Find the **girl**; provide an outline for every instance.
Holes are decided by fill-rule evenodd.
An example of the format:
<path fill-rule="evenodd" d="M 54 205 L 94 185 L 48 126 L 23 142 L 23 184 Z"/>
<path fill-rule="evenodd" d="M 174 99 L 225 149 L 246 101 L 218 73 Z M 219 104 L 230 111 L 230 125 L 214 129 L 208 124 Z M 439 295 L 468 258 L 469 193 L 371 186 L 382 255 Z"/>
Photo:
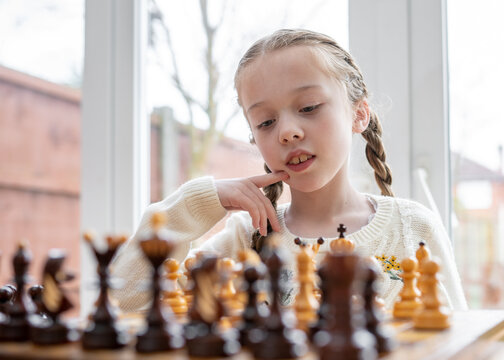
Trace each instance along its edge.
<path fill-rule="evenodd" d="M 424 241 L 441 261 L 444 282 L 440 287 L 450 307 L 465 310 L 466 305 L 450 242 L 442 225 L 428 209 L 412 201 L 394 198 L 391 188 L 391 172 L 386 162 L 381 136 L 382 129 L 378 118 L 367 103 L 368 92 L 360 71 L 349 54 L 328 36 L 305 30 L 281 30 L 256 42 L 241 59 L 235 77 L 238 100 L 251 129 L 253 140 L 264 157 L 267 174 L 249 178 L 222 180 L 205 177 L 189 181 L 166 199 L 149 207 L 137 232 L 122 250 L 115 262 L 115 274 L 126 280 L 126 286 L 115 294 L 123 310 L 136 310 L 148 301 L 149 291 L 139 291 L 150 270 L 138 249 L 138 237 L 149 228 L 149 218 L 155 212 L 164 211 L 169 219 L 167 227 L 180 242 L 179 249 L 185 255 L 189 242 L 200 237 L 231 210 L 239 210 L 228 219 L 225 229 L 192 251 L 213 250 L 224 256 L 234 257 L 239 249 L 250 247 L 260 251 L 265 235 L 272 231 L 277 232 L 292 256 L 287 265 L 289 277 L 295 273 L 296 236 L 311 244 L 320 236 L 326 239 L 317 256 L 318 263 L 329 249 L 330 240 L 338 237 L 338 226 L 341 222 L 347 226 L 347 239 L 353 241 L 357 252 L 364 256 L 374 256 L 388 261 L 380 280 L 382 297 L 389 309 L 393 304 L 403 284 L 393 271 L 398 271 L 397 264 L 405 257 L 414 255 L 420 241 Z M 353 186 L 349 174 L 349 156 L 353 134 L 360 134 L 367 140 L 366 155 L 375 172 L 375 177 L 383 196 L 359 193 Z M 282 181 L 291 188 L 291 203 L 276 207 L 276 202 L 282 191 Z"/>

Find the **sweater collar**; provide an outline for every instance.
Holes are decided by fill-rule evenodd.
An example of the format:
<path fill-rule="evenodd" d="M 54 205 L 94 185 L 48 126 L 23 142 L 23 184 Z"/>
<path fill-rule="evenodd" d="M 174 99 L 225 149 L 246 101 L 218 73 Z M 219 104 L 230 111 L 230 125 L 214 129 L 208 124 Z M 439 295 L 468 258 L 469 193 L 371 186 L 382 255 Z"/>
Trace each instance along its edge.
<path fill-rule="evenodd" d="M 393 199 L 395 198 L 371 194 L 363 194 L 376 203 L 374 216 L 369 223 L 353 233 L 346 235 L 348 239 L 354 242 L 356 246 L 362 246 L 371 242 L 379 238 L 390 222 L 393 208 Z M 285 224 L 285 219 L 284 215 L 290 204 L 287 203 L 278 205 L 277 213 L 280 224 L 282 227 L 282 235 L 287 241 L 288 246 L 294 248 L 298 247 L 294 243 L 293 239 L 298 236 L 291 233 Z M 320 249 L 321 251 L 328 250 L 330 241 L 336 238 L 326 238 L 324 243 Z M 317 238 L 308 238 L 302 237 L 301 239 L 309 243 L 313 243 L 317 241 Z"/>

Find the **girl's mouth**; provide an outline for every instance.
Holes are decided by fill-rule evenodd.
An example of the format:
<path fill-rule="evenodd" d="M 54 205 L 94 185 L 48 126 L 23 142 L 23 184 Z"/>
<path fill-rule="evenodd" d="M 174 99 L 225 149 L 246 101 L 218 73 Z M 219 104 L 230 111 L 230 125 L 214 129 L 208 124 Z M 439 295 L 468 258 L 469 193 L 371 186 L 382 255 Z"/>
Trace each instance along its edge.
<path fill-rule="evenodd" d="M 299 156 L 292 157 L 286 165 L 289 169 L 293 171 L 298 172 L 302 171 L 309 167 L 314 161 L 316 156 L 312 155 L 302 154 Z"/>

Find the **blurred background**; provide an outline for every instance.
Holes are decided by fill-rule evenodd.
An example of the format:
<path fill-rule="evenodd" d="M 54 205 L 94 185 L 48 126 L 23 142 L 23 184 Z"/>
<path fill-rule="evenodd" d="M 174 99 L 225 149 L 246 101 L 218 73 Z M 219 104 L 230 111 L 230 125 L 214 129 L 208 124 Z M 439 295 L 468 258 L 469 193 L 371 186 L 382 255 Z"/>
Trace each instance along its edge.
<path fill-rule="evenodd" d="M 263 1 L 190 0 L 186 1 L 142 0 L 145 11 L 145 50 L 142 54 L 143 101 L 146 110 L 140 121 L 149 125 L 149 202 L 159 201 L 188 179 L 205 174 L 220 178 L 248 176 L 264 172 L 261 158 L 254 146 L 250 144 L 248 126 L 237 105 L 233 82 L 234 71 L 241 56 L 253 41 L 280 28 L 305 28 L 329 34 L 344 47 L 351 49 L 347 1 Z M 68 254 L 67 267 L 79 272 L 81 259 L 82 173 L 90 170 L 82 165 L 82 91 L 86 31 L 85 0 L 0 0 L 0 252 L 0 285 L 10 282 L 12 275 L 10 259 L 18 241 L 26 239 L 34 256 L 31 272 L 37 283 L 47 250 L 54 247 L 66 249 Z M 504 118 L 501 111 L 504 55 L 502 13 L 504 6 L 500 1 L 441 0 L 446 7 L 446 42 L 448 89 L 450 220 L 445 223 L 453 241 L 457 263 L 470 308 L 491 308 L 504 306 L 504 160 Z M 362 191 L 378 193 L 370 167 L 356 162 L 351 164 L 356 186 Z M 387 111 L 396 104 L 393 99 L 385 105 L 377 96 L 375 105 L 383 113 L 385 132 Z M 362 150 L 357 144 L 354 159 L 359 159 Z M 205 238 L 222 228 L 221 222 Z M 281 201 L 289 201 L 286 193 Z"/>

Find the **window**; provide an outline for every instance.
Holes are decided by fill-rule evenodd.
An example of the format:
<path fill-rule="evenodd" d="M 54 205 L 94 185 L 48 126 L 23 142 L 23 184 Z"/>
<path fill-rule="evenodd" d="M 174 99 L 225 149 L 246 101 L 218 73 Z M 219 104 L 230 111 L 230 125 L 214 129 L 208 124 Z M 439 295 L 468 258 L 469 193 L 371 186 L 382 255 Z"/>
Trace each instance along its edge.
<path fill-rule="evenodd" d="M 478 2 L 449 0 L 448 5 L 448 36 L 450 88 L 450 128 L 453 207 L 453 237 L 459 271 L 463 281 L 469 305 L 475 308 L 501 308 L 504 304 L 504 291 L 502 280 L 504 273 L 504 165 L 503 157 L 504 131 L 504 123 L 500 104 L 502 95 L 501 85 L 504 80 L 504 72 L 501 65 L 504 61 L 504 46 L 499 38 L 504 31 L 504 26 L 499 16 L 504 8 L 500 2 L 487 0 Z"/>
<path fill-rule="evenodd" d="M 24 1 L 0 1 L 0 226 L 2 233 L 0 240 L 1 255 L 0 284 L 11 281 L 13 270 L 10 260 L 19 241 L 26 241 L 33 257 L 29 272 L 35 282 L 39 282 L 43 264 L 49 248 L 61 248 L 67 252 L 66 268 L 79 271 L 79 257 L 80 177 L 81 129 L 80 92 L 84 46 L 84 0 L 61 1 L 47 0 L 34 2 Z M 78 306 L 78 294 L 74 291 L 71 295 L 74 303 Z M 78 281 L 73 285 L 78 288 Z"/>
<path fill-rule="evenodd" d="M 309 4 L 305 11 L 298 11 L 301 6 L 306 7 L 306 1 L 256 1 L 252 2 L 196 1 L 178 2 L 149 0 L 149 45 L 147 63 L 147 103 L 151 116 L 151 202 L 159 201 L 188 179 L 204 174 L 220 178 L 249 176 L 263 174 L 263 161 L 255 147 L 249 143 L 249 128 L 237 104 L 233 81 L 234 73 L 240 58 L 254 41 L 281 28 L 297 28 L 304 27 L 330 35 L 348 49 L 347 1 L 316 1 Z M 285 193 L 281 200 L 286 201 L 289 195 Z"/>

